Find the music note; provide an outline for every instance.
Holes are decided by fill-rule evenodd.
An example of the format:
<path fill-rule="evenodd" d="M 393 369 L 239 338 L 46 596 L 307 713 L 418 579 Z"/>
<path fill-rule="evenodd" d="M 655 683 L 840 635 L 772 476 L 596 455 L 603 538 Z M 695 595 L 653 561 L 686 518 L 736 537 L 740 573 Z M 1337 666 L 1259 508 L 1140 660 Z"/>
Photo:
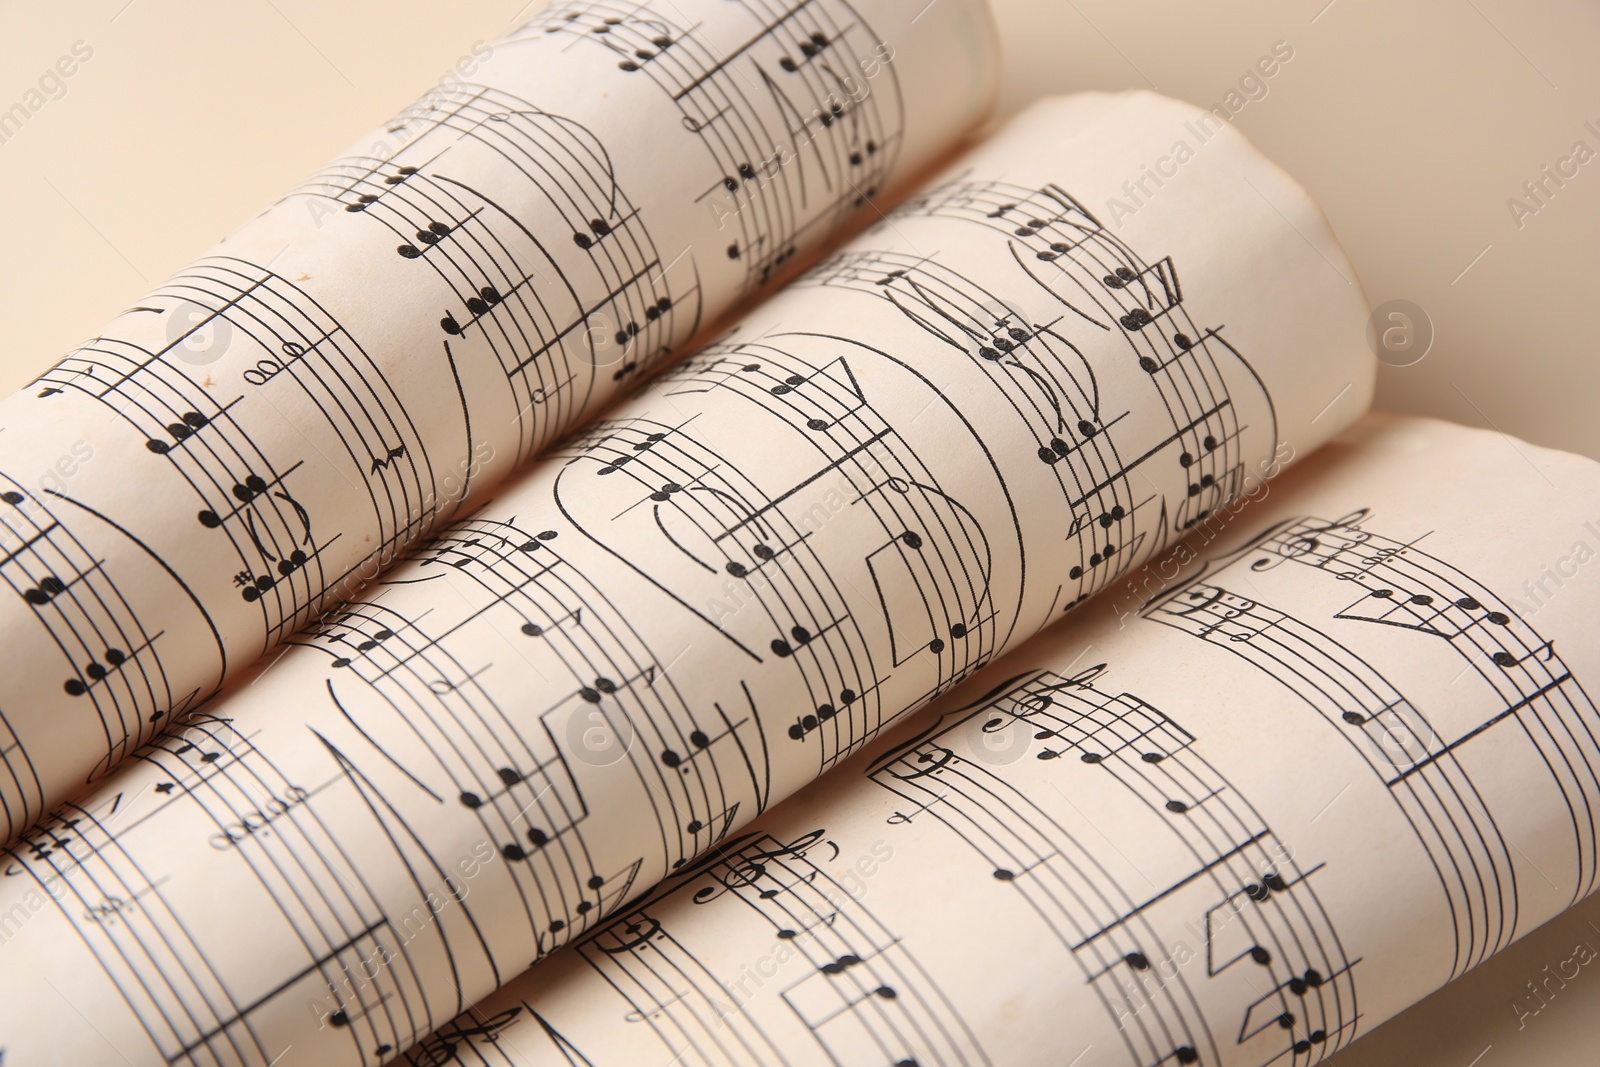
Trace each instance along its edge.
<path fill-rule="evenodd" d="M 177 445 L 181 445 L 208 424 L 209 419 L 197 412 L 188 412 L 183 415 L 180 421 L 175 421 L 166 427 L 173 440 L 169 442 L 153 438 L 146 441 L 148 450 L 159 455 L 167 454 Z"/>
<path fill-rule="evenodd" d="M 720 812 L 715 813 L 704 820 L 698 818 L 690 820 L 685 829 L 694 836 L 704 832 L 709 833 L 712 841 L 720 840 L 732 829 L 740 804 L 736 802 Z M 720 832 L 712 832 L 718 820 L 722 820 L 722 828 Z"/>
<path fill-rule="evenodd" d="M 102 661 L 92 661 L 83 667 L 80 676 L 66 680 L 63 687 L 68 695 L 76 697 L 85 695 L 90 689 L 126 669 L 136 656 L 162 635 L 158 633 L 148 641 L 128 651 L 112 648 L 106 649 L 102 656 Z"/>
<path fill-rule="evenodd" d="M 818 58 L 833 42 L 824 34 L 820 32 L 815 32 L 797 44 L 803 59 L 799 64 L 790 56 L 783 56 L 779 61 L 780 68 L 789 73 L 797 73 L 803 63 L 809 63 Z"/>
<path fill-rule="evenodd" d="M 1052 853 L 1037 858 L 1032 862 L 1021 868 L 996 868 L 991 874 L 996 881 L 1007 882 L 1013 882 L 1030 874 L 1056 856 Z"/>
<path fill-rule="evenodd" d="M 396 251 L 402 258 L 417 259 L 424 254 L 423 249 L 436 245 L 453 232 L 454 227 L 447 223 L 435 221 L 429 223 L 426 228 L 417 230 L 415 234 L 416 244 L 404 243 L 397 247 Z M 418 244 L 424 247 L 419 249 Z"/>
<path fill-rule="evenodd" d="M 582 610 L 580 606 L 559 617 L 553 619 L 546 623 L 524 622 L 520 627 L 520 633 L 530 637 L 543 637 L 551 631 L 560 627 L 569 619 L 578 626 L 582 626 Z"/>
<path fill-rule="evenodd" d="M 68 585 L 59 578 L 53 575 L 45 575 L 39 579 L 37 585 L 23 590 L 22 595 L 27 602 L 36 606 L 43 606 L 68 589 Z"/>
<path fill-rule="evenodd" d="M 592 251 L 602 240 L 613 235 L 633 220 L 634 216 L 630 214 L 611 221 L 597 217 L 589 220 L 587 233 L 581 231 L 573 233 L 573 241 L 580 248 L 586 251 Z"/>

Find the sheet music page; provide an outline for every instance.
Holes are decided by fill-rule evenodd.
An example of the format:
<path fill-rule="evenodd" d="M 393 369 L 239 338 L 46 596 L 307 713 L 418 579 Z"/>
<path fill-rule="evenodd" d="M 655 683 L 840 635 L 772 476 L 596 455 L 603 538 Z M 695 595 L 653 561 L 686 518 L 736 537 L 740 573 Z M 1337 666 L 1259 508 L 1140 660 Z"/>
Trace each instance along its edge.
<path fill-rule="evenodd" d="M 1600 593 L 1595 575 L 1600 469 L 1592 461 L 1429 420 L 1374 416 L 1278 484 L 1183 570 L 1169 558 L 1040 637 L 910 724 L 902 735 L 811 787 L 600 928 L 407 1053 L 410 1065 L 903 1065 L 1135 1066 L 1314 1064 L 1586 895 L 1595 887 L 1600 717 L 1584 686 L 1600 669 L 1592 634 Z M 1582 946 L 1557 966 L 1566 981 L 1595 956 Z"/>
<path fill-rule="evenodd" d="M 470 74 L 456 72 L 0 406 L 0 637 L 17 669 L 0 701 L 0 836 L 7 840 L 122 758 L 331 603 L 347 598 L 435 525 L 481 501 L 487 488 L 675 353 L 738 300 L 758 294 L 878 198 L 945 157 L 988 109 L 999 62 L 984 0 L 805 0 L 664 0 L 659 3 L 559 2 L 470 57 Z"/>
<path fill-rule="evenodd" d="M 489 504 L 430 539 L 366 597 L 323 619 L 221 697 L 171 729 L 93 793 L 62 807 L 14 848 L 0 880 L 0 911 L 27 915 L 0 948 L 0 989 L 0 1024 L 13 1062 L 370 1064 L 392 1057 L 558 947 L 594 930 L 654 884 L 868 743 L 899 716 L 930 701 L 1180 538 L 1218 527 L 1269 474 L 1334 435 L 1366 406 L 1375 364 L 1362 335 L 1368 312 L 1341 253 L 1305 192 L 1227 129 L 1137 212 L 1112 224 L 1100 208 L 1198 112 L 1148 93 L 1044 101 L 878 225 L 554 452 Z"/>

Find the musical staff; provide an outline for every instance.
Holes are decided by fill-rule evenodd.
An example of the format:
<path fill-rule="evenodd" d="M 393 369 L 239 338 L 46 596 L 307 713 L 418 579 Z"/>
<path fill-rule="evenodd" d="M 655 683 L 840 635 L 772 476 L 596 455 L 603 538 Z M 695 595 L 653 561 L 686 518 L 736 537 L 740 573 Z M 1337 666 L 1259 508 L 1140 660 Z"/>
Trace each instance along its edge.
<path fill-rule="evenodd" d="M 826 851 L 828 844 L 818 831 L 786 844 L 760 835 L 720 851 L 692 877 L 618 919 L 581 948 L 583 958 L 671 1050 L 686 1048 L 701 1062 L 772 1063 L 797 1052 L 779 1030 L 804 1034 L 830 1062 L 920 1063 L 932 1066 L 988 1063 L 944 995 L 890 931 L 810 859 L 811 850 Z M 760 1003 L 741 1007 L 687 944 L 652 915 L 680 897 L 693 902 L 693 908 L 716 908 L 722 931 L 747 923 L 756 942 L 775 940 L 794 949 L 797 977 Z M 718 1058 L 713 1050 L 737 1049 L 736 1058 Z M 788 1009 L 776 1018 L 767 1014 L 769 1008 Z M 665 992 L 678 983 L 689 987 L 682 992 Z M 732 1037 L 715 1032 L 719 1021 Z"/>
<path fill-rule="evenodd" d="M 842 337 L 770 336 L 758 344 L 717 345 L 662 380 L 665 395 L 676 408 L 693 404 L 794 460 L 756 480 L 754 468 L 726 463 L 726 447 L 702 437 L 696 423 L 634 422 L 582 447 L 557 484 L 558 497 L 578 496 L 565 510 L 601 545 L 632 527 L 662 547 L 645 554 L 616 552 L 620 561 L 684 557 L 679 575 L 652 577 L 692 610 L 722 592 L 730 576 L 755 612 L 740 610 L 727 620 L 696 614 L 748 657 L 799 671 L 809 705 L 785 727 L 789 740 L 819 745 L 819 769 L 826 769 L 873 737 L 899 709 L 885 710 L 883 686 L 905 665 L 931 668 L 932 680 L 909 703 L 921 703 L 980 667 L 1013 633 L 1015 592 L 996 590 L 996 547 L 978 516 L 990 507 L 954 498 L 866 396 L 847 358 L 824 354 L 856 347 Z M 842 558 L 821 554 L 823 541 L 859 545 Z"/>
<path fill-rule="evenodd" d="M 1014 890 L 1072 958 L 1115 1021 L 1132 1064 L 1272 1062 L 1287 1053 L 1296 1062 L 1317 1063 L 1353 1037 L 1355 993 L 1351 969 L 1311 881 L 1317 869 L 1300 871 L 1253 807 L 1194 750 L 1194 736 L 1139 698 L 1098 688 L 1104 664 L 1069 678 L 1050 672 L 1035 672 L 874 762 L 871 779 L 913 803 L 929 803 L 921 827 L 936 823 L 978 853 L 993 880 Z M 1199 1013 L 1218 994 L 1195 990 L 1181 970 L 1150 981 L 1153 965 L 1187 921 L 1205 931 L 1205 981 L 1223 985 L 1239 1020 L 1236 1038 L 1221 1026 L 1221 1013 Z M 1115 855 L 1103 856 L 1096 841 L 1073 830 L 1088 810 L 1095 824 L 1120 826 Z M 974 736 L 1033 758 L 988 764 Z"/>
<path fill-rule="evenodd" d="M 0 814 L 8 840 L 91 776 L 103 773 L 256 660 L 358 593 L 443 523 L 478 506 L 493 485 L 672 359 L 735 302 L 819 248 L 882 187 L 934 161 L 982 114 L 983 97 L 967 88 L 992 78 L 992 43 L 948 55 L 938 31 L 971 16 L 978 0 L 961 0 L 919 22 L 929 46 L 894 50 L 914 15 L 881 1 L 812 0 L 789 12 L 761 0 L 683 0 L 668 11 L 583 0 L 546 11 L 474 53 L 472 74 L 442 83 L 121 315 L 0 406 L 8 502 L 6 568 L 18 595 L 0 603 L 0 633 L 38 669 L 0 724 Z M 100 738 L 94 745 L 58 744 L 51 736 L 59 722 Z M 53 473 L 59 457 L 76 457 L 70 482 Z"/>
<path fill-rule="evenodd" d="M 1333 520 L 1305 518 L 1286 521 L 1149 607 L 1147 615 L 1242 657 L 1288 687 L 1354 747 L 1390 790 L 1431 859 L 1455 920 L 1454 976 L 1510 942 L 1520 932 L 1519 883 L 1529 875 L 1495 820 L 1497 776 L 1484 777 L 1489 765 L 1474 756 L 1473 743 L 1517 730 L 1569 816 L 1575 874 L 1569 904 L 1592 892 L 1596 876 L 1596 803 L 1600 801 L 1600 714 L 1553 647 L 1488 588 L 1417 546 L 1424 537 L 1399 542 L 1367 530 L 1370 513 L 1363 508 Z M 1458 659 L 1457 679 L 1473 676 L 1479 695 L 1438 710 L 1408 698 L 1392 679 L 1399 647 L 1410 656 Z M 1328 585 L 1289 584 L 1303 568 Z"/>
<path fill-rule="evenodd" d="M 97 391 L 144 462 L 181 474 L 190 571 L 227 590 L 231 616 L 201 596 L 230 653 L 244 632 L 266 656 L 221 695 L 198 684 L 188 717 L 159 720 L 153 747 L 51 819 L 97 813 L 94 835 L 26 839 L 0 898 L 59 890 L 85 903 L 31 917 L 14 949 L 60 961 L 116 1047 L 160 1062 L 269 1062 L 285 1048 L 329 1063 L 438 1062 L 487 1050 L 519 1030 L 554 1062 L 596 1062 L 615 1047 L 541 1002 L 467 1010 L 530 966 L 578 967 L 665 1057 L 972 1066 L 1006 1062 L 956 999 L 949 946 L 909 937 L 859 883 L 892 854 L 858 841 L 848 857 L 827 830 L 746 828 L 1179 537 L 1200 507 L 1227 502 L 1273 463 L 1281 437 L 1309 449 L 1340 426 L 1316 420 L 1295 386 L 1302 351 L 1274 333 L 1288 311 L 1321 303 L 1291 284 L 1243 291 L 1218 263 L 1178 278 L 1179 260 L 1133 252 L 1159 233 L 1114 243 L 1136 276 L 1084 317 L 1022 267 L 1016 231 L 915 202 L 704 347 L 641 384 L 486 502 L 486 485 L 565 426 L 553 407 L 590 394 L 583 353 L 605 336 L 651 363 L 738 278 L 759 285 L 747 264 L 672 266 L 684 227 L 658 204 L 683 174 L 642 182 L 608 125 L 534 107 L 534 93 L 476 83 L 442 90 L 400 124 L 416 150 L 333 165 L 282 204 L 374 251 L 371 275 L 405 296 L 421 343 L 401 361 L 367 315 L 325 312 L 317 265 L 265 267 L 242 245 L 204 261 L 170 297 L 211 308 L 208 337 L 252 356 L 202 389 L 151 346 L 100 343 L 48 401 Z M 1265 821 L 1152 700 L 1084 690 L 1035 715 L 1050 755 L 1029 763 L 1052 784 L 1072 774 L 1180 858 L 1155 862 L 1172 894 L 1142 894 L 1129 878 L 1085 882 L 1064 817 L 1028 794 L 1027 823 L 986 829 L 976 881 L 1086 967 L 1086 986 L 1115 986 L 1161 914 L 1217 926 L 1243 893 L 1261 916 L 1227 928 L 1194 997 L 1227 997 L 1244 1046 L 1310 1060 L 1343 1045 L 1354 1027 L 1350 966 L 1317 902 L 1321 869 L 1284 860 Z M 556 8 L 503 46 L 524 67 L 531 47 L 660 103 L 674 89 L 713 144 L 712 93 L 744 123 L 755 105 L 731 99 L 748 77 L 820 79 L 917 14 L 896 5 L 695 0 L 704 22 L 645 26 L 646 9 Z M 942 742 L 908 771 L 895 827 L 936 828 L 1000 800 L 950 787 L 977 773 Z M 1177 987 L 1126 1039 L 1141 1063 L 1212 1055 L 1224 1046 Z M 1154 332 L 1089 320 L 1172 294 L 1162 322 L 1205 336 L 1162 377 L 1129 352 Z M 968 186 L 1002 172 L 1067 205 L 1046 158 L 1019 175 L 1017 148 L 1056 124 L 1048 106 L 973 158 Z M 725 942 L 706 956 L 706 928 L 727 927 L 785 957 L 784 973 L 727 1000 Z M 17 570 L 18 601 L 41 613 L 71 596 L 76 574 L 114 573 L 93 546 L 74 565 Z M 920 155 L 854 98 L 823 129 L 858 128 L 902 164 Z M 305 400 L 322 414 L 260 430 L 250 412 Z M 1255 342 L 1249 360 L 1186 318 L 1204 313 Z M 147 642 L 119 641 L 126 665 L 169 646 L 138 604 Z M 50 988 L 5 989 L 21 1012 L 51 1018 Z M 159 923 L 129 942 L 109 922 L 158 908 Z M 1259 236 L 1224 213 L 1215 240 L 1247 250 Z M 755 14 L 765 37 L 743 47 L 717 45 Z M 492 446 L 464 469 L 438 440 Z M 817 198 L 818 171 L 795 163 L 786 178 Z M 1091 267 L 1063 253 L 1054 270 L 1090 285 Z M 795 242 L 801 226 L 784 214 L 766 236 Z M 934 80 L 934 56 L 892 73 Z M 974 14 L 960 1 L 927 17 L 959 21 Z M 402 407 L 379 396 L 374 364 Z M 834 198 L 797 200 L 832 216 Z M 1331 374 L 1359 370 L 1330 351 Z"/>
<path fill-rule="evenodd" d="M 625 81 L 648 80 L 678 112 L 680 126 L 706 150 L 714 177 L 697 198 L 720 218 L 734 220 L 725 242 L 727 259 L 743 267 L 746 288 L 768 284 L 810 239 L 834 229 L 887 185 L 901 154 L 906 110 L 898 72 L 883 60 L 894 52 L 887 36 L 879 36 L 855 5 L 839 0 L 806 0 L 791 7 L 766 0 L 737 0 L 746 29 L 719 38 L 741 44 L 720 49 L 700 23 L 673 4 L 574 2 L 551 5 L 522 28 L 522 39 L 554 38 L 582 53 L 603 49 L 613 55 Z"/>
<path fill-rule="evenodd" d="M 1573 774 L 1584 768 L 1587 712 L 1566 713 L 1596 655 L 1581 639 L 1595 608 L 1589 588 L 1533 613 L 1492 590 L 1523 564 L 1511 555 L 1566 545 L 1600 478 L 1592 462 L 1535 452 L 1551 478 L 1544 482 L 1495 434 L 1388 416 L 1347 437 L 1336 460 L 1276 485 L 1274 499 L 1131 620 L 1104 603 L 1042 635 L 887 740 L 715 849 L 576 946 L 490 997 L 452 1024 L 470 1028 L 517 1015 L 480 1050 L 486 1063 L 517 1062 L 503 1051 L 554 1033 L 592 1065 L 670 1058 L 705 1065 L 951 1062 L 953 1046 L 978 1062 L 1262 1065 L 1327 1063 L 1360 1034 L 1438 987 L 1464 964 L 1565 908 L 1591 869 Z M 946 1027 L 936 1037 L 895 1012 L 900 976 L 910 974 L 919 1004 L 947 1001 Z M 1508 504 L 1551 512 L 1504 535 L 1484 528 L 1483 513 Z M 1441 493 L 1451 471 L 1476 470 L 1496 489 Z M 866 1038 L 846 1047 L 805 1038 L 835 1021 Z M 1491 878 L 1500 877 L 1517 910 L 1493 911 Z M 1440 870 L 1483 876 L 1476 900 Z"/>
<path fill-rule="evenodd" d="M 1252 458 L 1278 440 L 1277 412 L 1252 368 L 1216 329 L 1200 329 L 1188 315 L 1171 256 L 1150 267 L 1067 192 L 1053 185 L 1034 191 L 1007 184 L 958 180 L 922 194 L 899 210 L 906 216 L 959 219 L 1005 237 L 1007 286 L 985 285 L 922 254 L 847 253 L 831 258 L 801 282 L 878 295 L 927 333 L 983 370 L 1031 435 L 1039 461 L 1049 466 L 1071 515 L 1067 533 L 1077 559 L 1069 572 L 1074 605 L 1115 581 L 1141 553 L 1161 551 L 1244 489 Z M 1142 430 L 1140 414 L 1152 401 L 1126 399 L 1101 384 L 1109 370 L 1085 356 L 1100 339 L 1080 332 L 1089 325 L 1110 335 L 1114 321 L 1155 391 L 1155 407 L 1170 419 L 1166 427 Z M 1176 464 L 1184 479 L 1183 496 L 1170 502 L 1146 491 L 1146 468 L 1156 464 Z M 1157 343 L 1145 308 L 1158 307 L 1176 330 Z M 1036 287 L 1050 294 L 1047 314 L 1033 314 L 1020 294 Z"/>

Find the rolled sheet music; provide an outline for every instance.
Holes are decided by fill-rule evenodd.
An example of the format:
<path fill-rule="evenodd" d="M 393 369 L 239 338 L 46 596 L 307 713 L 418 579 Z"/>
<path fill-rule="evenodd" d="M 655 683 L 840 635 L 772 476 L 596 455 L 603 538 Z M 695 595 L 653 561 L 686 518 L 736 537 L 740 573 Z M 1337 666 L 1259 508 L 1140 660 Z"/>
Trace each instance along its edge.
<path fill-rule="evenodd" d="M 15 1062 L 372 1064 L 395 1056 L 548 953 L 600 929 L 664 876 L 688 877 L 704 850 L 731 842 L 761 812 L 848 758 L 904 713 L 928 703 L 1158 553 L 1221 524 L 1286 463 L 1333 437 L 1367 406 L 1376 363 L 1363 342 L 1367 308 L 1344 257 L 1307 194 L 1231 129 L 1222 127 L 1130 212 L 1112 203 L 1204 113 L 1146 93 L 1044 101 L 872 229 L 556 450 L 492 501 L 431 538 L 365 595 L 290 639 L 290 647 L 157 739 L 95 791 L 58 809 L 11 851 L 0 906 L 28 913 L 0 951 L 33 967 L 0 967 L 0 1024 Z"/>
<path fill-rule="evenodd" d="M 662 884 L 652 895 L 411 1050 L 410 1065 L 677 1064 L 720 1067 L 860 1065 L 1055 1067 L 1316 1064 L 1595 889 L 1600 719 L 1584 685 L 1600 672 L 1592 625 L 1600 604 L 1594 581 L 1570 581 L 1594 552 L 1600 465 L 1434 420 L 1373 416 L 1273 487 L 1228 528 L 1150 566 L 875 747 Z M 1581 943 L 1560 967 L 1568 978 L 1595 954 Z"/>
<path fill-rule="evenodd" d="M 350 596 L 440 521 L 472 509 L 495 482 L 665 361 L 738 300 L 760 292 L 878 198 L 946 155 L 991 106 L 999 62 L 984 0 L 806 0 L 675 0 L 659 3 L 558 2 L 472 56 L 472 73 L 443 83 L 118 318 L 0 408 L 0 641 L 15 664 L 0 702 L 0 828 L 7 840 L 116 763 L 331 604 Z"/>

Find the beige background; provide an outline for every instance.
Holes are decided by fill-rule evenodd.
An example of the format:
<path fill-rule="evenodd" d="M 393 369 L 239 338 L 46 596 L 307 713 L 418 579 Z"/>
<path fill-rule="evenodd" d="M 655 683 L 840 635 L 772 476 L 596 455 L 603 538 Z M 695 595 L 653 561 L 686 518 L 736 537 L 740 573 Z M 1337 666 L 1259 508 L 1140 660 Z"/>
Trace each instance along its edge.
<path fill-rule="evenodd" d="M 1001 109 L 1013 112 L 1041 93 L 1146 86 L 1211 107 L 1280 40 L 1295 52 L 1234 123 L 1309 187 L 1329 214 L 1374 305 L 1402 297 L 1424 308 L 1437 336 L 1426 359 L 1381 371 L 1379 406 L 1440 416 L 1599 458 L 1600 306 L 1600 157 L 1582 167 L 1519 225 L 1506 202 L 1583 142 L 1600 154 L 1600 6 L 1589 0 L 1224 0 L 994 0 L 1006 53 Z M 6 343 L 0 350 L 0 390 L 16 389 L 139 295 L 426 88 L 476 40 L 493 38 L 525 5 L 523 0 L 102 0 L 0 7 L 0 112 L 17 102 L 80 41 L 94 53 L 0 150 L 0 305 Z M 1592 900 L 1333 1059 L 1339 1067 L 1593 1065 L 1600 1045 L 1600 966 L 1589 965 L 1519 1029 L 1514 1003 L 1537 1007 L 1527 988 L 1586 941 L 1600 951 L 1600 900 Z"/>

